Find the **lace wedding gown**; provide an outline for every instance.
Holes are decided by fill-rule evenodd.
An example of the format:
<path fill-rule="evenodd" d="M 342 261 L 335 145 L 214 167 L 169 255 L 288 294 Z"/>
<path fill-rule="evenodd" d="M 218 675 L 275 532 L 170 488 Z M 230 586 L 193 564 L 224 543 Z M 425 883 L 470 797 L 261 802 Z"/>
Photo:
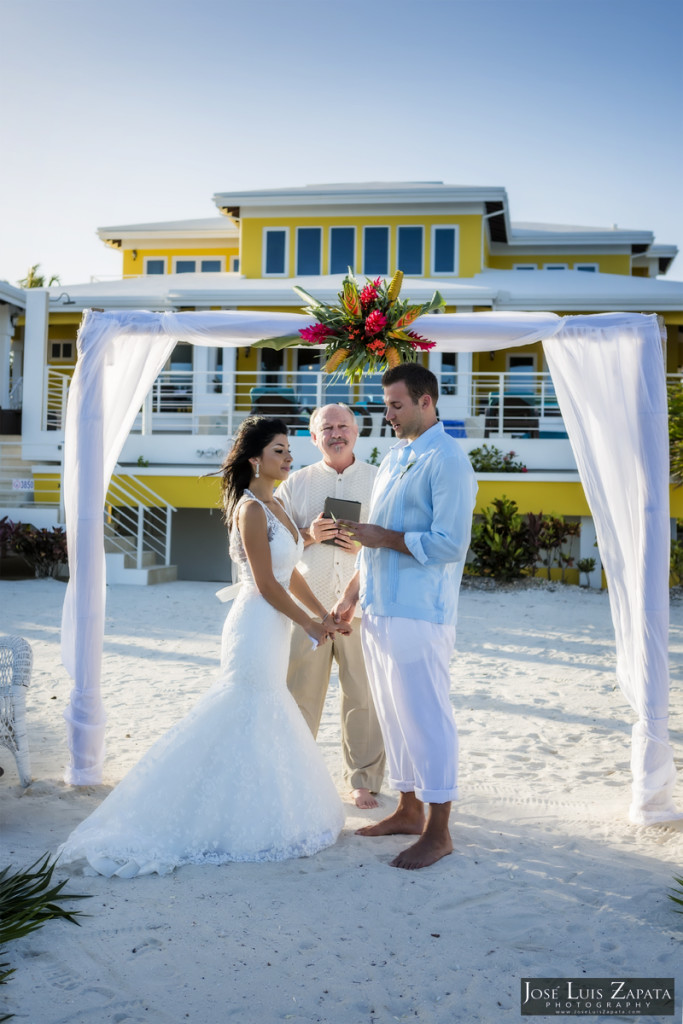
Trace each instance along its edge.
<path fill-rule="evenodd" d="M 312 735 L 286 685 L 291 621 L 267 602 L 257 591 L 236 526 L 231 533 L 230 556 L 239 564 L 242 583 L 226 622 L 221 677 L 184 719 L 162 737 L 99 806 L 69 837 L 58 852 L 62 863 L 85 858 L 99 874 L 128 877 L 155 872 L 163 875 L 179 865 L 236 861 L 271 861 L 311 855 L 334 843 L 345 820 L 341 801 Z M 273 571 L 278 582 L 287 587 L 303 546 L 265 505 Z M 248 491 L 240 501 L 255 497 Z"/>

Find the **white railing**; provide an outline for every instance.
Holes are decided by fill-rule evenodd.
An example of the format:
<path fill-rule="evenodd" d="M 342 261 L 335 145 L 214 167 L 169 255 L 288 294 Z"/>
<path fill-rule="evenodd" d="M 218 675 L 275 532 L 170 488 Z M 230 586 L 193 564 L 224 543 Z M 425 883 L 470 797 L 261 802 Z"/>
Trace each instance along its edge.
<path fill-rule="evenodd" d="M 169 565 L 171 561 L 171 526 L 172 514 L 176 509 L 144 483 L 140 478 L 127 473 L 115 472 L 109 486 L 105 503 L 105 541 L 108 549 L 134 558 L 136 568 L 143 568 L 146 552 L 152 552 L 161 565 Z"/>
<path fill-rule="evenodd" d="M 10 410 L 19 410 L 22 408 L 23 396 L 23 377 L 19 377 L 12 385 L 9 396 L 9 406 Z"/>
<path fill-rule="evenodd" d="M 378 436 L 387 432 L 380 375 L 372 375 L 353 385 L 342 379 L 332 379 L 316 369 L 297 371 L 195 371 L 189 369 L 161 371 L 132 427 L 131 434 L 176 434 L 232 436 L 245 417 L 254 411 L 284 419 L 292 433 L 307 433 L 310 412 L 317 406 L 333 402 L 346 402 L 356 411 L 363 436 Z M 524 436 L 534 438 L 560 438 L 566 436 L 551 377 L 548 373 L 522 372 L 458 372 L 444 369 L 440 377 L 440 413 L 445 423 L 453 423 L 452 432 L 471 431 L 473 436 Z M 63 430 L 70 371 L 49 366 L 44 407 L 44 429 Z M 668 380 L 681 383 L 682 375 L 669 375 Z"/>

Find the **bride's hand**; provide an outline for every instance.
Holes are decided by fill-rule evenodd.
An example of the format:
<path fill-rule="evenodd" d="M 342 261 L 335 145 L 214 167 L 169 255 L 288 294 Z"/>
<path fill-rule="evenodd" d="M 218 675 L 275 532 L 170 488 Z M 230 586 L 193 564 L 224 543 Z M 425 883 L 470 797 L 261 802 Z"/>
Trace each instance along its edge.
<path fill-rule="evenodd" d="M 307 634 L 316 642 L 316 646 L 322 645 L 328 638 L 328 630 L 326 626 L 319 622 L 311 620 L 309 626 L 306 627 Z"/>

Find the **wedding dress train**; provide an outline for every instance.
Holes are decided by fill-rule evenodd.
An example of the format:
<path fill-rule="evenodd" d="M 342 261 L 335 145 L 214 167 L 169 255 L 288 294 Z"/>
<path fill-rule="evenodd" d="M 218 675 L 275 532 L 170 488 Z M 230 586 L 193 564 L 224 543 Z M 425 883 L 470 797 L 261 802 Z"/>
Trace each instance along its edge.
<path fill-rule="evenodd" d="M 84 822 L 73 831 L 59 851 L 61 863 L 85 859 L 99 874 L 128 877 L 155 872 L 163 875 L 179 865 L 239 861 L 274 861 L 314 854 L 335 842 L 344 821 L 343 806 L 312 735 L 286 685 L 291 621 L 262 598 L 255 585 L 237 527 L 233 528 L 229 553 L 240 566 L 241 586 L 226 622 L 221 677 L 182 721 L 165 734 Z M 304 545 L 265 505 L 273 570 L 278 581 L 286 588 Z M 240 500 L 255 499 L 249 491 Z"/>

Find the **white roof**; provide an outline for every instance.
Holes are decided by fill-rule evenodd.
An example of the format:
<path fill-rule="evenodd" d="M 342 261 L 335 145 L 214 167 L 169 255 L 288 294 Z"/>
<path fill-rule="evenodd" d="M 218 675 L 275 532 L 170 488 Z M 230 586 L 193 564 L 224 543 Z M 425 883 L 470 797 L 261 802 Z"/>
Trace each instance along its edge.
<path fill-rule="evenodd" d="M 26 304 L 25 293 L 23 289 L 14 286 L 5 280 L 0 280 L 0 304 L 6 304 L 14 306 L 20 309 L 24 309 Z"/>
<path fill-rule="evenodd" d="M 429 299 L 437 289 L 449 306 L 480 306 L 505 310 L 589 312 L 596 311 L 630 311 L 643 312 L 683 310 L 683 282 L 667 281 L 650 278 L 574 271 L 542 271 L 487 270 L 468 279 L 405 278 L 401 294 L 417 303 Z M 144 309 L 157 310 L 174 309 L 182 306 L 240 308 L 288 307 L 297 310 L 303 303 L 292 287 L 297 283 L 317 298 L 334 304 L 341 289 L 342 275 L 273 279 L 248 279 L 236 273 L 197 273 L 189 274 L 151 275 L 117 281 L 107 281 L 50 289 L 54 300 L 64 292 L 73 301 L 67 308 Z M 58 311 L 67 304 L 63 298 L 50 307 Z"/>
<path fill-rule="evenodd" d="M 235 238 L 239 236 L 239 231 L 232 220 L 224 216 L 216 216 L 208 218 L 202 218 L 99 227 L 96 232 L 102 240 L 117 239 L 131 239 L 153 235 L 160 238 L 204 235 Z"/>
<path fill-rule="evenodd" d="M 572 244 L 606 244 L 612 246 L 623 244 L 640 244 L 651 245 L 654 240 L 654 234 L 650 231 L 631 229 L 621 229 L 616 226 L 610 227 L 595 227 L 525 222 L 512 222 L 509 240 L 509 246 L 539 244 L 543 245 Z"/>
<path fill-rule="evenodd" d="M 502 203 L 507 207 L 507 193 L 503 187 L 488 187 L 452 185 L 437 181 L 425 182 L 379 182 L 322 184 L 282 188 L 216 193 L 213 198 L 218 208 L 237 207 L 285 207 L 289 205 L 379 205 L 398 202 L 473 202 L 496 201 Z"/>

